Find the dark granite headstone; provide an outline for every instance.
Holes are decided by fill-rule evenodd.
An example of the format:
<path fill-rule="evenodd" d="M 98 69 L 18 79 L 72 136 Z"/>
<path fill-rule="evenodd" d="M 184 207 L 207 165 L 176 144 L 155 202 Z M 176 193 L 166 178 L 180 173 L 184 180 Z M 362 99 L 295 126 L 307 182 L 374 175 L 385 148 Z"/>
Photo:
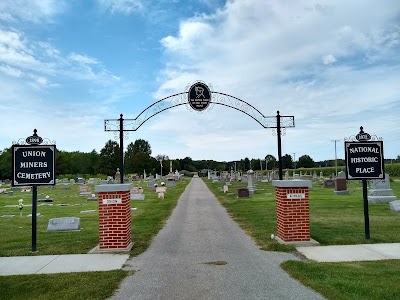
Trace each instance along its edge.
<path fill-rule="evenodd" d="M 334 180 L 330 179 L 328 179 L 324 181 L 324 183 L 323 187 L 326 188 L 335 188 L 335 184 Z"/>
<path fill-rule="evenodd" d="M 249 192 L 248 188 L 238 188 L 238 198 L 248 198 L 249 196 Z"/>
<path fill-rule="evenodd" d="M 335 180 L 335 190 L 338 191 L 343 191 L 347 190 L 347 182 L 345 178 L 337 177 Z"/>

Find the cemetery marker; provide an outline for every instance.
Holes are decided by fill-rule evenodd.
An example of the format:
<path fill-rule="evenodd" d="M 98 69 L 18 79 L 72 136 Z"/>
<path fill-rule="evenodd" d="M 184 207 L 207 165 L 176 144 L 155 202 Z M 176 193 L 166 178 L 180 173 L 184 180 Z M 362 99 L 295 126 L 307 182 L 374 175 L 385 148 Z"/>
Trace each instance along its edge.
<path fill-rule="evenodd" d="M 368 179 L 385 179 L 384 167 L 383 146 L 383 141 L 378 139 L 377 137 L 364 132 L 361 125 L 360 131 L 355 137 L 353 136 L 345 140 L 345 161 L 347 170 L 346 175 L 346 180 L 361 180 L 363 187 L 364 220 L 365 226 L 365 236 L 368 241 L 370 239 L 369 218 L 368 204 L 367 183 Z"/>
<path fill-rule="evenodd" d="M 32 186 L 32 252 L 36 252 L 37 213 L 37 186 L 44 185 L 55 185 L 55 160 L 56 148 L 55 141 L 44 139 L 37 135 L 37 130 L 34 128 L 34 134 L 26 138 L 25 140 L 21 138 L 17 142 L 13 141 L 12 150 L 12 169 L 13 175 L 12 186 Z"/>

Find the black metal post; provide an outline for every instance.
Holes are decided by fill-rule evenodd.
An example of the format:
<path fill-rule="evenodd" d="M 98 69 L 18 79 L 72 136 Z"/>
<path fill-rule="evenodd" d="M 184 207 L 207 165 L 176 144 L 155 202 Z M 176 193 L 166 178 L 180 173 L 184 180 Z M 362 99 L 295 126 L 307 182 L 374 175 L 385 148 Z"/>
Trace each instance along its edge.
<path fill-rule="evenodd" d="M 32 251 L 34 254 L 37 250 L 37 246 L 36 244 L 37 238 L 37 186 L 33 186 L 32 189 Z"/>
<path fill-rule="evenodd" d="M 123 128 L 123 115 L 121 112 L 119 121 L 120 123 L 119 133 L 120 141 L 120 183 L 123 184 L 124 182 L 124 154 L 123 135 L 124 135 Z"/>
<path fill-rule="evenodd" d="M 280 119 L 281 117 L 278 110 L 277 112 L 277 117 L 276 115 L 277 121 L 277 129 L 278 147 L 278 156 L 279 176 L 279 180 L 282 180 L 283 178 L 282 156 L 281 149 L 281 121 Z"/>
<path fill-rule="evenodd" d="M 369 219 L 368 197 L 367 192 L 367 180 L 365 179 L 362 180 L 363 188 L 363 196 L 364 210 L 364 214 L 365 232 L 365 237 L 368 241 L 370 238 Z"/>

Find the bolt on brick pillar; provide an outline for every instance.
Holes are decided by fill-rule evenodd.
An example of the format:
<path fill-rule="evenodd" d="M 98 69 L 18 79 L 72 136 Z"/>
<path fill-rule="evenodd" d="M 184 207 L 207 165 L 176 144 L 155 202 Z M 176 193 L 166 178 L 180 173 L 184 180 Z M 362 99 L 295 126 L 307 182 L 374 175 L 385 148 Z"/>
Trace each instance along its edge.
<path fill-rule="evenodd" d="M 132 189 L 132 185 L 128 184 L 108 184 L 104 185 L 95 185 L 95 192 L 98 193 L 99 217 L 99 243 L 98 250 L 101 252 L 112 251 L 129 251 L 133 245 L 131 235 L 131 221 L 130 198 L 130 190 Z"/>
<path fill-rule="evenodd" d="M 309 188 L 311 188 L 312 184 L 310 180 L 274 180 L 272 183 L 275 188 L 277 219 L 277 236 L 280 241 L 284 243 L 293 244 L 305 242 L 309 242 L 316 243 L 310 237 L 309 203 Z"/>

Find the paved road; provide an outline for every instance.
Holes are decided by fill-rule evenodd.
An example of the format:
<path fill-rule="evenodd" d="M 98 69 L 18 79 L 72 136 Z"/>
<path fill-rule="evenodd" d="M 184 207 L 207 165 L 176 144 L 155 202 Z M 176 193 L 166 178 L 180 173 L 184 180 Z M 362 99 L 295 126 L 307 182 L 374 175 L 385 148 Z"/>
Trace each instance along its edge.
<path fill-rule="evenodd" d="M 166 225 L 157 236 L 149 249 L 138 257 L 128 260 L 126 269 L 138 270 L 135 274 L 126 278 L 119 289 L 111 299 L 149 299 L 153 300 L 160 299 L 172 300 L 177 299 L 227 299 L 231 300 L 260 299 L 308 299 L 323 299 L 323 297 L 289 277 L 279 266 L 283 261 L 297 259 L 293 255 L 286 253 L 267 252 L 260 250 L 255 244 L 228 215 L 225 209 L 220 205 L 215 197 L 200 178 L 193 178 L 182 195 L 176 207 Z"/>

